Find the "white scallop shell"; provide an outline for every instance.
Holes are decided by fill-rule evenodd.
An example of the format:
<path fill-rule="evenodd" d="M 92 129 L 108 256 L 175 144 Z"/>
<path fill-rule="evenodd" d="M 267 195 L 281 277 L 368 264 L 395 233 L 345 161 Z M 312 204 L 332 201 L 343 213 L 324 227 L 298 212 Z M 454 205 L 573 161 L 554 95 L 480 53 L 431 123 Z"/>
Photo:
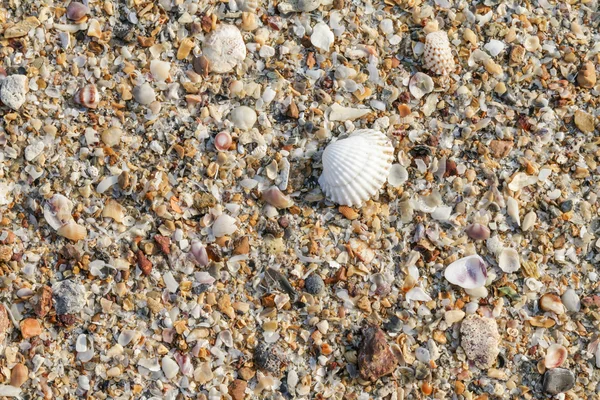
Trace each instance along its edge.
<path fill-rule="evenodd" d="M 378 192 L 387 179 L 391 166 L 394 151 L 388 138 L 381 132 L 370 129 L 356 130 L 349 137 L 335 142 L 328 145 L 323 154 L 323 172 L 318 180 L 321 188 L 329 200 L 342 205 L 353 206 L 358 206 Z"/>
<path fill-rule="evenodd" d="M 444 274 L 445 278 L 451 283 L 466 289 L 476 289 L 484 286 L 487 278 L 487 271 L 485 262 L 479 255 L 471 255 L 455 261 L 446 267 Z"/>
<path fill-rule="evenodd" d="M 512 273 L 517 271 L 521 268 L 519 253 L 515 249 L 509 248 L 505 248 L 498 254 L 498 263 L 501 270 L 506 273 Z"/>

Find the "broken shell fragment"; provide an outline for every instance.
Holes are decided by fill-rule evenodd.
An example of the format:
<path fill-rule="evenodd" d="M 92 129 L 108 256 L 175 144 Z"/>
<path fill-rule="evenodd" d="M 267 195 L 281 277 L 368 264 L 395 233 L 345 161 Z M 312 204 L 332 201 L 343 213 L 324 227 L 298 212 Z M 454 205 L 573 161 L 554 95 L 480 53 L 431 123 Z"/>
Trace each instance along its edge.
<path fill-rule="evenodd" d="M 409 91 L 416 99 L 420 99 L 427 94 L 432 92 L 434 88 L 434 83 L 431 77 L 426 74 L 421 72 L 417 72 L 410 78 L 409 85 Z"/>
<path fill-rule="evenodd" d="M 232 138 L 228 131 L 222 131 L 215 136 L 214 145 L 215 143 L 215 148 L 219 151 L 226 151 L 231 147 L 232 143 Z"/>
<path fill-rule="evenodd" d="M 75 102 L 87 108 L 96 109 L 100 101 L 100 96 L 96 86 L 93 84 L 88 84 L 76 92 L 74 99 Z"/>
<path fill-rule="evenodd" d="M 220 237 L 234 233 L 237 229 L 236 223 L 236 219 L 226 214 L 221 214 L 215 221 L 212 227 L 213 233 L 215 237 Z"/>
<path fill-rule="evenodd" d="M 283 194 L 277 186 L 273 186 L 268 189 L 262 192 L 262 199 L 269 204 L 276 208 L 281 209 L 287 208 L 293 205 L 293 201 L 287 196 Z"/>
<path fill-rule="evenodd" d="M 451 283 L 466 289 L 476 289 L 484 286 L 487 278 L 487 269 L 484 261 L 479 255 L 471 255 L 455 261 L 446 267 L 444 274 L 445 278 Z"/>
<path fill-rule="evenodd" d="M 20 387 L 27 381 L 29 372 L 28 368 L 24 364 L 20 363 L 15 365 L 11 371 L 10 385 L 16 387 Z"/>
<path fill-rule="evenodd" d="M 203 54 L 209 62 L 211 72 L 220 73 L 225 73 L 232 70 L 246 58 L 246 47 L 241 33 L 237 27 L 233 25 L 222 24 L 209 34 L 204 41 L 202 48 Z"/>
<path fill-rule="evenodd" d="M 473 223 L 466 228 L 465 231 L 467 235 L 470 238 L 474 240 L 487 240 L 490 236 L 490 229 L 486 226 L 482 224 L 478 223 Z"/>
<path fill-rule="evenodd" d="M 72 220 L 71 211 L 73 207 L 73 203 L 66 197 L 60 194 L 55 194 L 50 200 L 45 203 L 43 213 L 46 221 L 53 229 L 57 230 Z"/>
<path fill-rule="evenodd" d="M 66 224 L 58 229 L 57 232 L 60 236 L 64 237 L 70 240 L 77 241 L 84 239 L 87 235 L 87 231 L 84 226 L 80 225 L 73 221 L 71 221 Z"/>
<path fill-rule="evenodd" d="M 566 360 L 568 356 L 568 350 L 564 346 L 557 344 L 552 344 L 547 350 L 546 355 L 544 359 L 544 363 L 545 367 L 549 369 L 556 368 L 560 367 Z"/>
<path fill-rule="evenodd" d="M 278 4 L 278 9 L 281 13 L 285 14 L 293 12 L 310 12 L 315 10 L 321 5 L 321 0 L 292 0 L 284 2 Z"/>
<path fill-rule="evenodd" d="M 312 44 L 316 47 L 322 50 L 328 51 L 331 46 L 334 42 L 335 37 L 333 33 L 329 27 L 326 23 L 320 22 L 313 27 L 313 32 L 310 38 Z"/>
<path fill-rule="evenodd" d="M 102 212 L 102 217 L 107 218 L 111 218 L 118 223 L 122 222 L 125 215 L 125 211 L 124 207 L 119 204 L 115 199 L 109 199 Z"/>
<path fill-rule="evenodd" d="M 439 75 L 446 75 L 451 73 L 455 70 L 455 65 L 451 50 L 450 43 L 446 32 L 442 31 L 430 32 L 426 37 L 426 41 L 424 47 L 423 59 L 425 68 Z"/>
<path fill-rule="evenodd" d="M 498 264 L 500 268 L 503 272 L 508 273 L 512 273 L 517 271 L 521 268 L 520 260 L 518 252 L 514 249 L 510 248 L 504 248 L 500 253 L 498 257 Z"/>
<path fill-rule="evenodd" d="M 393 149 L 387 137 L 381 132 L 370 129 L 364 129 L 356 131 L 346 138 L 329 144 L 323 153 L 323 171 L 319 179 L 319 184 L 329 200 L 341 205 L 358 206 L 376 194 L 386 181 L 390 170 L 393 157 Z"/>

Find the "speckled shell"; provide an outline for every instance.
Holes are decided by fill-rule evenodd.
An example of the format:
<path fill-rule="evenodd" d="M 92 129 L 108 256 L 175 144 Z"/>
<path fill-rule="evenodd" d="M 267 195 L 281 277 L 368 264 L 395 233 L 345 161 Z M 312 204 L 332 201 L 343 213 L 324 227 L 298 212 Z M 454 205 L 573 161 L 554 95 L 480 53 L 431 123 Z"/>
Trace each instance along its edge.
<path fill-rule="evenodd" d="M 91 109 L 97 108 L 100 101 L 100 96 L 96 87 L 94 84 L 88 84 L 81 88 L 76 94 L 74 98 L 75 102 L 87 108 L 93 108 Z"/>
<path fill-rule="evenodd" d="M 446 32 L 441 31 L 438 31 L 427 34 L 423 56 L 424 67 L 429 70 L 439 75 L 446 75 L 451 73 L 455 70 L 455 65 L 451 50 L 450 44 Z"/>
<path fill-rule="evenodd" d="M 349 137 L 335 142 L 328 145 L 323 154 L 323 171 L 319 179 L 319 184 L 328 199 L 338 204 L 350 206 L 358 206 L 378 192 L 385 182 L 390 170 L 394 151 L 389 140 L 383 133 L 370 129 L 356 130 Z"/>

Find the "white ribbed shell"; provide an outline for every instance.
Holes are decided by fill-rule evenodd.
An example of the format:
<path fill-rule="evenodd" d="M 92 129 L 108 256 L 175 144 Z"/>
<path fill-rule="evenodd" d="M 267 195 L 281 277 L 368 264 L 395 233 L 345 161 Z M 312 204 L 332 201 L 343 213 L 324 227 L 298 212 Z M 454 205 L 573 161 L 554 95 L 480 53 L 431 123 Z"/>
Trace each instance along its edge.
<path fill-rule="evenodd" d="M 350 206 L 358 206 L 378 192 L 385 182 L 390 171 L 394 150 L 388 138 L 381 132 L 370 129 L 356 130 L 349 137 L 335 142 L 328 145 L 323 154 L 323 171 L 319 179 L 319 184 L 328 199 L 338 204 Z"/>
<path fill-rule="evenodd" d="M 454 71 L 455 65 L 451 50 L 450 44 L 446 32 L 442 31 L 438 31 L 427 34 L 424 48 L 423 59 L 424 67 L 429 70 L 439 75 L 447 75 Z"/>

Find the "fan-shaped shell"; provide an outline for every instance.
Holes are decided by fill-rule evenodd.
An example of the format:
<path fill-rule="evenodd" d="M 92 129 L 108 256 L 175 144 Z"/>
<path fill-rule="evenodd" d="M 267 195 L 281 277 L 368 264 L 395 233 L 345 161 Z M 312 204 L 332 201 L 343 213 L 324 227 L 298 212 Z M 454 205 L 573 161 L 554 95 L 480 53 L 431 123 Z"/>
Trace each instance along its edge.
<path fill-rule="evenodd" d="M 393 156 L 393 148 L 389 140 L 383 133 L 370 129 L 356 130 L 349 137 L 335 142 L 328 145 L 323 154 L 323 172 L 318 180 L 321 188 L 329 200 L 342 205 L 353 206 L 358 206 L 378 192 L 385 182 L 389 173 Z"/>
<path fill-rule="evenodd" d="M 206 37 L 202 47 L 204 56 L 209 60 L 211 72 L 220 73 L 227 73 L 233 69 L 245 59 L 246 55 L 246 47 L 242 36 L 238 28 L 233 25 L 221 24 Z"/>
<path fill-rule="evenodd" d="M 485 262 L 479 255 L 471 255 L 455 261 L 446 267 L 444 275 L 449 282 L 465 289 L 476 289 L 484 286 L 487 278 L 487 271 Z"/>

